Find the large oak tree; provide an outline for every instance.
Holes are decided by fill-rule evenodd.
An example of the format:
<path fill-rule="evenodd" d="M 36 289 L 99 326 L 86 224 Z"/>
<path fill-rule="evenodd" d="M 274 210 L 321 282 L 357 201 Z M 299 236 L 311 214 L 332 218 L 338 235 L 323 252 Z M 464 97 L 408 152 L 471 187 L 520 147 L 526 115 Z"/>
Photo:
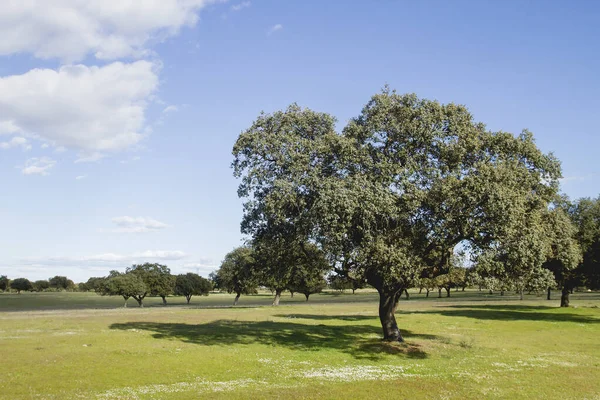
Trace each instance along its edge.
<path fill-rule="evenodd" d="M 278 258 L 282 263 L 294 256 L 285 254 L 285 248 L 296 249 L 290 243 L 315 243 L 327 254 L 334 269 L 342 275 L 363 276 L 380 294 L 379 314 L 385 340 L 402 340 L 394 314 L 401 293 L 421 277 L 431 277 L 448 272 L 456 245 L 471 247 L 473 254 L 485 252 L 515 238 L 529 219 L 537 221 L 557 192 L 561 164 L 551 155 L 543 154 L 536 146 L 532 134 L 526 131 L 516 137 L 511 133 L 489 131 L 483 124 L 475 122 L 466 107 L 421 99 L 412 94 L 400 95 L 387 89 L 372 97 L 359 116 L 351 120 L 340 134 L 335 131 L 336 120 L 331 116 L 293 105 L 284 111 L 260 115 L 250 128 L 241 134 L 234 147 L 234 175 L 242 179 L 237 194 L 245 199 L 242 232 L 255 238 L 274 237 L 280 242 Z M 533 252 L 538 255 L 543 249 L 535 248 Z M 533 247 L 541 244 L 532 240 Z"/>

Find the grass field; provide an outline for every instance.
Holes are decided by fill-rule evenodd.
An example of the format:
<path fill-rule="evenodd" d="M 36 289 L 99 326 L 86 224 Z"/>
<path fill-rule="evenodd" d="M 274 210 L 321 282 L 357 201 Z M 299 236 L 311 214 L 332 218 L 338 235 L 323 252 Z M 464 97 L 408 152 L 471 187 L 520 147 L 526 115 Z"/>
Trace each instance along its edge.
<path fill-rule="evenodd" d="M 426 298 L 416 294 L 400 303 L 397 315 L 406 343 L 394 345 L 382 342 L 377 312 L 377 296 L 373 293 L 313 295 L 307 304 L 302 296 L 284 297 L 280 307 L 270 307 L 271 295 L 242 297 L 239 307 L 231 308 L 232 296 L 219 294 L 194 299 L 188 307 L 182 298 L 170 298 L 168 307 L 160 306 L 160 299 L 148 299 L 144 308 L 133 307 L 123 308 L 121 299 L 102 297 L 86 293 L 0 294 L 0 397 L 10 399 L 54 399 L 75 398 L 124 399 L 268 398 L 298 399 L 305 398 L 381 398 L 385 399 L 420 398 L 442 399 L 491 398 L 600 399 L 600 293 L 574 294 L 571 308 L 559 309 L 558 300 L 548 301 L 532 296 L 521 302 L 514 296 L 491 296 L 473 291 L 453 294 L 449 299 Z"/>

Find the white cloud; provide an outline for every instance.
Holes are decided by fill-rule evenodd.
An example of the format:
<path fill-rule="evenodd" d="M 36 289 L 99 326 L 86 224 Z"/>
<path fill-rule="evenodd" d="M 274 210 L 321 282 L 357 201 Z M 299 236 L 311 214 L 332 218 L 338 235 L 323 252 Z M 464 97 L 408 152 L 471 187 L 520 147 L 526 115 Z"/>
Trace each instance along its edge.
<path fill-rule="evenodd" d="M 270 35 L 278 31 L 283 29 L 283 25 L 279 24 L 277 24 L 272 27 L 271 27 L 267 33 L 269 35 Z"/>
<path fill-rule="evenodd" d="M 231 6 L 231 10 L 234 11 L 239 11 L 245 8 L 250 7 L 251 3 L 250 1 L 243 1 L 243 2 Z"/>
<path fill-rule="evenodd" d="M 4 142 L 0 142 L 0 149 L 8 149 L 16 147 L 20 147 L 24 150 L 29 150 L 33 147 L 29 144 L 28 140 L 22 137 L 13 137 L 10 141 Z"/>
<path fill-rule="evenodd" d="M 141 0 L 129 1 L 107 0 L 36 0 L 18 1 L 4 1 L 0 10 L 0 56 L 18 53 L 32 53 L 35 57 L 45 59 L 58 58 L 68 62 L 82 60 L 87 54 L 94 54 L 95 58 L 110 60 L 126 57 L 139 57 L 148 53 L 148 45 L 176 35 L 182 27 L 195 25 L 198 20 L 198 12 L 206 6 L 220 0 Z"/>
<path fill-rule="evenodd" d="M 82 65 L 64 66 L 57 70 L 47 69 L 34 69 L 22 75 L 16 75 L 0 78 L 0 130 L 19 132 L 31 138 L 37 138 L 54 146 L 58 151 L 62 147 L 79 151 L 80 155 L 79 161 L 95 161 L 102 157 L 103 153 L 123 150 L 136 144 L 143 138 L 145 125 L 144 115 L 149 99 L 158 86 L 158 80 L 155 64 L 147 61 L 138 61 L 128 64 L 117 62 L 101 67 L 89 67 Z"/>
<path fill-rule="evenodd" d="M 163 111 L 163 113 L 167 114 L 169 113 L 178 111 L 178 107 L 174 105 L 169 105 L 171 106 L 167 106 Z"/>
<path fill-rule="evenodd" d="M 46 157 L 40 158 L 31 158 L 27 160 L 25 166 L 21 169 L 22 174 L 27 175 L 32 175 L 36 174 L 46 176 L 44 175 L 48 175 L 48 171 L 56 164 L 56 161 Z"/>
<path fill-rule="evenodd" d="M 139 217 L 134 217 L 125 216 L 121 217 L 116 217 L 111 220 L 117 225 L 117 228 L 113 230 L 113 232 L 120 233 L 138 233 L 155 232 L 169 227 L 169 225 L 151 218 Z"/>
<path fill-rule="evenodd" d="M 88 176 L 86 175 L 78 175 L 80 176 L 76 176 L 75 179 L 77 180 L 81 180 L 86 178 Z"/>

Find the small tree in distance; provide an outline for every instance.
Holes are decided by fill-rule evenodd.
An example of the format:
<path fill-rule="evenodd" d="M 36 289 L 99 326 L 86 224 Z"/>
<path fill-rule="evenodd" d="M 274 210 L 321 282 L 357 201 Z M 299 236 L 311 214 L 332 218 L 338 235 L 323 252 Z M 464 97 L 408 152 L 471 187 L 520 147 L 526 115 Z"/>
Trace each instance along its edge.
<path fill-rule="evenodd" d="M 5 291 L 9 289 L 10 285 L 10 281 L 7 277 L 6 275 L 2 275 L 1 277 L 0 275 L 0 291 Z"/>
<path fill-rule="evenodd" d="M 33 288 L 32 284 L 28 279 L 24 278 L 18 278 L 14 280 L 10 283 L 10 287 L 15 290 L 16 290 L 19 295 L 21 291 L 25 291 L 32 290 Z"/>
<path fill-rule="evenodd" d="M 250 247 L 243 246 L 235 249 L 226 255 L 219 269 L 213 276 L 214 281 L 218 288 L 227 290 L 228 293 L 236 293 L 233 305 L 237 305 L 239 299 L 242 294 L 253 294 L 257 293 L 258 281 L 255 271 L 255 267 L 254 250 Z"/>
<path fill-rule="evenodd" d="M 192 296 L 195 295 L 202 295 L 207 296 L 212 288 L 211 282 L 195 273 L 189 273 L 177 275 L 175 282 L 175 294 L 184 296 L 186 298 L 187 304 L 189 304 Z"/>

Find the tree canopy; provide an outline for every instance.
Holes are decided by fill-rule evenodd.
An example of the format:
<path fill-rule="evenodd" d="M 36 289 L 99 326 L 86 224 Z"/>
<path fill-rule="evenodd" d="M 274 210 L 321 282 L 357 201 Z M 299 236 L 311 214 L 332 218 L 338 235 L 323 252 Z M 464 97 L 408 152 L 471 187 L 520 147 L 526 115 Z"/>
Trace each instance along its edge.
<path fill-rule="evenodd" d="M 175 294 L 184 296 L 189 305 L 191 299 L 193 295 L 200 295 L 207 296 L 212 288 L 211 282 L 195 273 L 188 273 L 186 274 L 181 274 L 176 276 L 175 285 Z"/>
<path fill-rule="evenodd" d="M 219 289 L 227 290 L 228 293 L 237 293 L 233 305 L 237 305 L 239 299 L 242 294 L 252 294 L 257 293 L 258 281 L 254 251 L 250 246 L 243 246 L 234 249 L 226 255 L 219 269 L 214 276 L 215 283 Z"/>

